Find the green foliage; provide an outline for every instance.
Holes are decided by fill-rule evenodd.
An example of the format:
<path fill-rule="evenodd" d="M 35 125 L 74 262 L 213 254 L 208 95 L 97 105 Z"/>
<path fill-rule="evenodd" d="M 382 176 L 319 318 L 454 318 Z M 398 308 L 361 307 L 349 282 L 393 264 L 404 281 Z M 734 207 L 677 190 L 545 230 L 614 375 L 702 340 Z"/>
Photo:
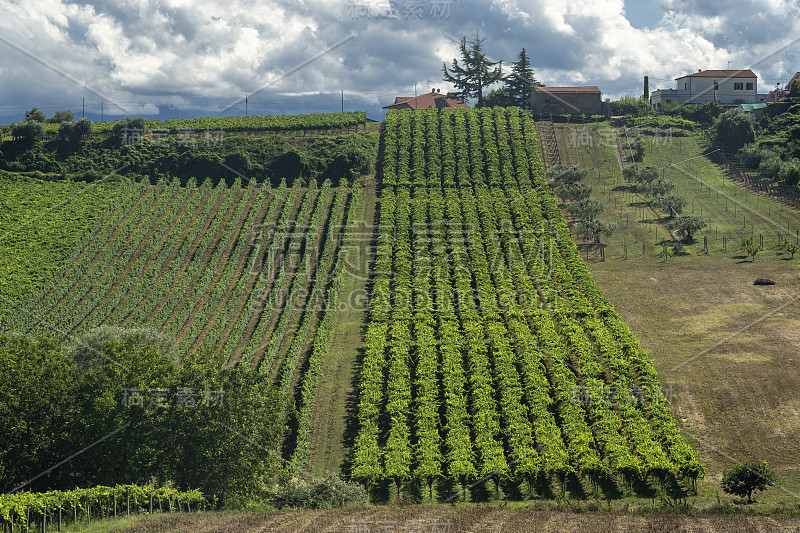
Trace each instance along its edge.
<path fill-rule="evenodd" d="M 74 120 L 74 112 L 67 110 L 63 111 L 56 111 L 52 117 L 47 118 L 47 123 L 54 124 L 60 124 L 66 122 L 72 123 Z"/>
<path fill-rule="evenodd" d="M 722 113 L 723 109 L 719 102 L 714 101 L 698 104 L 688 104 L 678 107 L 676 111 L 684 119 L 699 123 L 705 123 L 710 124 Z"/>
<path fill-rule="evenodd" d="M 585 179 L 588 174 L 588 169 L 582 169 L 576 166 L 569 167 L 557 166 L 550 170 L 550 177 L 552 181 L 558 185 L 575 184 Z"/>
<path fill-rule="evenodd" d="M 462 99 L 477 98 L 476 108 L 484 106 L 483 97 L 483 90 L 489 88 L 492 84 L 502 80 L 502 61 L 490 61 L 483 50 L 484 39 L 477 37 L 467 45 L 466 37 L 462 37 L 460 45 L 461 59 L 461 66 L 455 57 L 452 61 L 452 67 L 448 69 L 447 64 L 443 62 L 443 80 L 453 85 Z"/>
<path fill-rule="evenodd" d="M 575 225 L 577 234 L 582 236 L 587 239 L 599 244 L 602 238 L 607 238 L 611 236 L 616 228 L 616 223 L 612 222 L 603 222 L 596 220 L 589 219 L 587 220 L 582 220 Z"/>
<path fill-rule="evenodd" d="M 32 144 L 44 135 L 44 127 L 42 122 L 34 120 L 26 120 L 12 125 L 12 133 L 13 137 L 22 139 L 26 141 L 30 144 Z"/>
<path fill-rule="evenodd" d="M 656 208 L 666 213 L 670 216 L 680 215 L 687 204 L 686 198 L 672 195 L 668 195 L 666 196 L 658 196 L 651 199 L 651 205 Z"/>
<path fill-rule="evenodd" d="M 530 60 L 524 48 L 523 48 L 519 54 L 516 62 L 512 62 L 511 74 L 505 78 L 505 85 L 504 89 L 507 89 L 511 103 L 507 104 L 497 104 L 508 106 L 514 105 L 524 109 L 531 109 L 531 99 L 534 87 L 542 85 L 536 79 Z"/>
<path fill-rule="evenodd" d="M 643 194 L 649 198 L 662 197 L 666 195 L 675 188 L 675 184 L 671 180 L 665 179 L 657 179 L 650 181 L 642 181 L 636 186 L 637 191 Z"/>
<path fill-rule="evenodd" d="M 613 116 L 629 116 L 638 117 L 647 116 L 653 114 L 654 112 L 648 100 L 644 98 L 627 95 L 620 98 L 619 100 L 610 102 L 611 108 L 611 112 Z"/>
<path fill-rule="evenodd" d="M 368 502 L 367 494 L 362 485 L 348 481 L 338 474 L 331 474 L 324 478 L 309 480 L 294 478 L 282 481 L 276 488 L 269 493 L 268 500 L 279 509 L 290 508 L 313 509 L 331 509 L 353 504 L 364 504 Z"/>
<path fill-rule="evenodd" d="M 99 517 L 107 517 L 106 512 L 116 505 L 120 507 L 130 505 L 130 510 L 134 513 L 149 511 L 151 502 L 156 510 L 162 503 L 172 512 L 188 510 L 190 505 L 195 512 L 209 503 L 203 493 L 198 490 L 180 491 L 173 488 L 135 485 L 117 485 L 112 487 L 106 486 L 98 486 L 86 489 L 77 489 L 62 491 L 51 491 L 40 493 L 22 492 L 0 495 L 0 522 L 18 524 L 29 531 L 34 524 L 28 523 L 29 516 L 32 521 L 47 514 L 47 519 L 52 520 L 55 514 L 59 514 L 59 530 L 61 526 L 61 513 L 68 524 L 76 513 L 80 522 L 89 514 Z"/>
<path fill-rule="evenodd" d="M 667 222 L 666 227 L 671 231 L 675 231 L 680 238 L 689 242 L 693 242 L 693 235 L 698 231 L 707 226 L 706 222 L 702 217 L 687 215 L 680 215 Z"/>
<path fill-rule="evenodd" d="M 141 343 L 149 336 L 159 342 L 155 335 L 143 333 L 126 337 L 123 342 L 109 341 L 98 347 L 94 356 L 86 356 L 83 348 L 82 360 L 92 359 L 92 365 L 79 365 L 50 340 L 32 341 L 23 337 L 0 337 L 0 369 L 6 377 L 0 384 L 0 397 L 5 408 L 0 415 L 4 429 L 0 438 L 0 484 L 10 488 L 57 463 L 67 450 L 97 442 L 67 464 L 31 482 L 34 490 L 105 484 L 172 480 L 182 487 L 198 487 L 213 494 L 223 490 L 252 494 L 261 491 L 266 478 L 276 469 L 276 458 L 271 454 L 283 430 L 284 399 L 270 385 L 267 377 L 243 369 L 233 370 L 199 357 L 191 359 L 180 370 L 155 347 Z"/>
<path fill-rule="evenodd" d="M 494 88 L 483 98 L 483 107 L 509 107 L 518 105 L 518 102 L 512 94 L 511 91 L 508 87 Z"/>
<path fill-rule="evenodd" d="M 565 183 L 554 188 L 554 192 L 561 198 L 566 201 L 584 201 L 588 199 L 594 189 L 590 186 L 582 183 Z"/>
<path fill-rule="evenodd" d="M 605 207 L 603 203 L 597 200 L 586 199 L 582 201 L 573 201 L 567 204 L 567 211 L 577 218 L 584 221 L 590 220 L 594 220 L 598 215 L 604 211 Z"/>
<path fill-rule="evenodd" d="M 754 142 L 755 138 L 754 121 L 752 115 L 738 108 L 726 111 L 720 115 L 715 125 L 716 132 L 719 140 L 733 150 L 738 150 L 747 144 Z"/>
<path fill-rule="evenodd" d="M 794 242 L 791 242 L 787 240 L 784 244 L 784 248 L 787 252 L 791 254 L 791 258 L 793 259 L 793 257 L 799 250 L 800 252 L 800 245 Z"/>
<path fill-rule="evenodd" d="M 102 325 L 89 331 L 80 337 L 73 338 L 65 348 L 65 354 L 76 362 L 80 370 L 88 370 L 103 364 L 103 347 L 110 343 L 117 343 L 130 344 L 136 346 L 153 346 L 161 356 L 173 361 L 176 365 L 180 363 L 180 355 L 177 350 L 177 344 L 175 338 L 147 327 L 126 328 L 115 326 Z"/>
<path fill-rule="evenodd" d="M 748 498 L 748 503 L 752 502 L 752 493 L 755 491 L 764 491 L 769 486 L 775 485 L 777 481 L 775 474 L 769 469 L 766 461 L 759 462 L 745 462 L 731 469 L 724 472 L 722 480 L 722 488 L 726 493 Z"/>
<path fill-rule="evenodd" d="M 786 86 L 786 90 L 792 98 L 800 98 L 800 79 L 796 78 L 791 80 L 789 84 Z"/>
<path fill-rule="evenodd" d="M 740 244 L 740 249 L 746 253 L 747 255 L 752 256 L 752 261 L 754 261 L 756 254 L 761 250 L 760 245 L 756 244 L 753 236 L 742 236 Z"/>
<path fill-rule="evenodd" d="M 27 121 L 42 123 L 46 122 L 46 117 L 44 113 L 36 107 L 26 112 L 25 115 Z"/>

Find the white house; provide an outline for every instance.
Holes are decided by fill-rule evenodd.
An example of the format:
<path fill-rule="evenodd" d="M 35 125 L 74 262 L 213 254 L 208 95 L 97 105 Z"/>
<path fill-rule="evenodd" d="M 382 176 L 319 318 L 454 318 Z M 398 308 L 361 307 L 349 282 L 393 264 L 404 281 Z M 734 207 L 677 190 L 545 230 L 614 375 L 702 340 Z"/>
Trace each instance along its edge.
<path fill-rule="evenodd" d="M 724 106 L 732 106 L 742 104 L 751 104 L 760 102 L 763 95 L 759 95 L 757 86 L 758 78 L 751 69 L 744 70 L 701 70 L 695 73 L 676 78 L 676 89 L 659 89 L 651 93 L 650 102 L 654 108 L 659 109 L 663 103 L 674 102 L 681 104 L 696 104 L 713 101 L 717 101 Z"/>

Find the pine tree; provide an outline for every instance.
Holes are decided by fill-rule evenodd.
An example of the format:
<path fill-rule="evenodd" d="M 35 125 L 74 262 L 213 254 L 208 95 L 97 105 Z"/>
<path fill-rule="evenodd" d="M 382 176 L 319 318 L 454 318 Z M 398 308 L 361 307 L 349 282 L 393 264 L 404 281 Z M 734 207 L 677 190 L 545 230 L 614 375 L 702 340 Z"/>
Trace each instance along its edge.
<path fill-rule="evenodd" d="M 443 80 L 455 86 L 459 95 L 462 99 L 477 98 L 477 107 L 483 107 L 483 89 L 503 79 L 502 72 L 502 61 L 493 62 L 487 59 L 482 49 L 484 40 L 476 36 L 468 48 L 465 36 L 461 39 L 460 48 L 462 65 L 459 65 L 457 58 L 453 58 L 451 72 L 443 62 Z"/>
<path fill-rule="evenodd" d="M 531 98 L 534 87 L 543 85 L 535 79 L 532 67 L 524 47 L 518 56 L 518 60 L 512 64 L 512 72 L 505 80 L 506 86 L 519 107 L 523 109 L 531 109 Z"/>

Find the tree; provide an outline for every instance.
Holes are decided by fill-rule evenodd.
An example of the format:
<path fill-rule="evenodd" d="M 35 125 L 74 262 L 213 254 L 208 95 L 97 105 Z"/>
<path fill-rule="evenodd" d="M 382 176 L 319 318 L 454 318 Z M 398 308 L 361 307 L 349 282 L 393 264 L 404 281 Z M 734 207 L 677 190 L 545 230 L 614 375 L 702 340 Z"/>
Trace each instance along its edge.
<path fill-rule="evenodd" d="M 719 140 L 733 150 L 738 150 L 747 144 L 755 141 L 754 121 L 752 115 L 738 108 L 734 108 L 721 114 L 716 124 L 716 130 Z"/>
<path fill-rule="evenodd" d="M 506 79 L 506 87 L 515 101 L 517 106 L 523 109 L 530 109 L 533 87 L 542 85 L 534 78 L 534 72 L 531 66 L 530 60 L 523 47 L 518 56 L 518 60 L 512 64 L 512 72 Z"/>
<path fill-rule="evenodd" d="M 586 221 L 581 221 L 576 224 L 576 232 L 580 235 L 587 239 L 594 241 L 594 243 L 599 244 L 601 237 L 609 237 L 616 228 L 616 223 L 606 223 L 596 220 L 584 220 Z"/>
<path fill-rule="evenodd" d="M 588 171 L 587 169 L 582 169 L 576 166 L 569 167 L 557 166 L 550 171 L 550 177 L 557 185 L 574 184 L 579 182 L 586 178 Z"/>
<path fill-rule="evenodd" d="M 666 179 L 657 179 L 647 182 L 643 181 L 637 184 L 637 192 L 643 193 L 649 197 L 654 197 L 663 196 L 674 189 L 675 187 L 674 183 L 670 180 Z"/>
<path fill-rule="evenodd" d="M 44 123 L 46 121 L 46 117 L 44 113 L 36 107 L 33 107 L 31 110 L 25 113 L 26 120 L 34 122 Z"/>
<path fill-rule="evenodd" d="M 680 197 L 672 195 L 667 196 L 660 196 L 656 197 L 651 200 L 651 205 L 657 209 L 666 212 L 669 216 L 673 217 L 682 213 L 683 208 L 687 205 L 687 201 L 684 197 Z"/>
<path fill-rule="evenodd" d="M 493 62 L 488 59 L 483 51 L 483 40 L 476 36 L 468 49 L 466 40 L 463 36 L 460 45 L 462 65 L 459 65 L 458 60 L 454 58 L 452 62 L 451 73 L 445 62 L 443 65 L 444 80 L 456 87 L 457 92 L 462 99 L 477 98 L 477 107 L 483 107 L 483 89 L 503 79 L 502 70 L 502 61 Z"/>
<path fill-rule="evenodd" d="M 636 97 L 628 95 L 620 98 L 620 100 L 610 102 L 612 115 L 619 116 L 631 116 L 635 117 L 648 115 L 654 113 L 648 100 L 640 97 Z"/>
<path fill-rule="evenodd" d="M 53 116 L 47 119 L 47 123 L 55 123 L 59 124 L 65 122 L 70 122 L 70 123 L 74 121 L 74 112 L 67 110 L 65 111 L 56 111 Z"/>
<path fill-rule="evenodd" d="M 74 134 L 77 139 L 81 139 L 86 138 L 92 135 L 93 131 L 93 123 L 89 119 L 83 118 L 75 122 L 74 130 Z"/>
<path fill-rule="evenodd" d="M 580 183 L 567 183 L 556 187 L 555 190 L 556 194 L 565 201 L 587 201 L 593 190 L 592 186 Z"/>
<path fill-rule="evenodd" d="M 58 133 L 59 138 L 66 141 L 70 141 L 74 138 L 74 134 L 75 124 L 71 122 L 63 122 L 59 124 Z"/>
<path fill-rule="evenodd" d="M 793 259 L 793 257 L 799 250 L 800 252 L 800 245 L 790 242 L 785 242 L 785 250 L 791 254 L 791 259 Z"/>
<path fill-rule="evenodd" d="M 488 107 L 510 107 L 519 105 L 507 87 L 500 88 L 492 89 L 483 100 L 483 106 Z"/>
<path fill-rule="evenodd" d="M 760 251 L 760 247 L 755 242 L 753 236 L 749 236 L 745 237 L 742 237 L 740 247 L 740 249 L 748 255 L 753 257 L 751 261 L 754 261 L 756 254 Z"/>
<path fill-rule="evenodd" d="M 785 89 L 790 94 L 788 95 L 795 98 L 800 97 L 800 78 L 792 79 Z"/>
<path fill-rule="evenodd" d="M 590 200 L 588 199 L 583 201 L 576 201 L 570 202 L 567 206 L 567 210 L 574 216 L 584 221 L 593 221 L 605 208 L 604 204 L 597 200 Z"/>
<path fill-rule="evenodd" d="M 707 225 L 703 218 L 701 217 L 686 215 L 680 215 L 682 216 L 675 217 L 666 224 L 667 229 L 671 231 L 675 231 L 682 240 L 686 239 L 689 243 L 694 241 L 693 234 L 703 228 Z"/>
<path fill-rule="evenodd" d="M 759 462 L 745 462 L 728 471 L 724 472 L 722 482 L 722 488 L 726 493 L 748 498 L 748 503 L 752 503 L 752 494 L 754 490 L 763 491 L 769 486 L 775 485 L 777 481 L 775 474 L 768 468 L 766 460 Z"/>
<path fill-rule="evenodd" d="M 12 135 L 16 138 L 22 138 L 31 144 L 44 135 L 44 127 L 41 122 L 30 120 L 24 120 L 23 122 L 12 124 Z"/>

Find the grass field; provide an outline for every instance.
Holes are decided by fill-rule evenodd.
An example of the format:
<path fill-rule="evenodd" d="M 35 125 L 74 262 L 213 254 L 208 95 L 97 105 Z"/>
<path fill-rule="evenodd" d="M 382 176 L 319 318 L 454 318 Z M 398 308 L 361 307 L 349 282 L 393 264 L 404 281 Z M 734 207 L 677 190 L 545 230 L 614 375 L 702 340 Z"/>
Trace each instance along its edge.
<path fill-rule="evenodd" d="M 703 216 L 708 223 L 686 255 L 663 260 L 660 242 L 666 234 L 663 225 L 651 223 L 664 215 L 642 207 L 643 199 L 629 191 L 612 165 L 616 148 L 597 142 L 609 134 L 593 132 L 593 145 L 580 145 L 582 126 L 556 125 L 563 162 L 591 168 L 589 182 L 608 207 L 602 218 L 618 222 L 618 230 L 606 243 L 606 261 L 590 261 L 589 267 L 595 279 L 651 355 L 662 382 L 673 387 L 673 412 L 680 421 L 685 434 L 709 468 L 698 503 L 715 503 L 723 470 L 743 460 L 767 460 L 777 473 L 781 485 L 768 489 L 758 500 L 796 506 L 800 497 L 800 476 L 796 454 L 800 441 L 800 407 L 793 391 L 800 390 L 800 373 L 797 362 L 800 345 L 800 283 L 797 261 L 777 248 L 777 233 L 795 238 L 800 222 L 799 210 L 748 191 L 726 177 L 720 168 L 701 155 L 709 149 L 699 135 L 672 138 L 672 142 L 648 144 L 644 163 L 662 168 L 690 203 L 685 211 Z M 741 235 L 764 235 L 764 250 L 752 261 L 737 249 Z M 775 286 L 753 286 L 756 277 L 776 280 Z M 708 254 L 703 249 L 703 236 L 708 236 Z M 722 236 L 728 241 L 727 251 L 723 251 Z"/>

